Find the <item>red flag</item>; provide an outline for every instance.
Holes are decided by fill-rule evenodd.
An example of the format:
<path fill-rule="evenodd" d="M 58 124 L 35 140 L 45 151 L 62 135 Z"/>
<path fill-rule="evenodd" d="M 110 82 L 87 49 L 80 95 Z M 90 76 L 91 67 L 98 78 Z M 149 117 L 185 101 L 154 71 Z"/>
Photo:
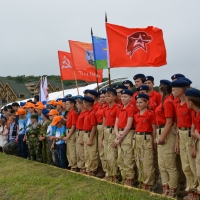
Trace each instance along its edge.
<path fill-rule="evenodd" d="M 95 70 L 94 60 L 93 47 L 91 43 L 85 43 L 77 41 L 73 41 L 69 40 L 69 43 L 73 61 L 74 66 L 77 71 L 79 70 L 83 70 L 85 71 L 84 73 L 88 74 L 88 77 L 90 73 L 92 74 L 96 74 L 96 68 Z M 103 70 L 97 70 L 98 79 L 98 83 L 102 81 L 103 74 Z M 92 79 L 94 80 L 90 80 L 95 82 L 96 80 Z"/>
<path fill-rule="evenodd" d="M 62 51 L 58 51 L 58 55 L 60 68 L 61 79 L 64 80 L 75 80 L 74 74 L 74 70 L 75 70 L 76 74 L 77 81 L 78 80 L 82 80 L 90 82 L 95 82 L 96 80 L 96 74 L 94 69 L 92 68 L 82 69 L 74 69 L 73 62 L 72 56 L 71 53 Z M 101 80 L 102 80 L 102 75 L 101 78 L 100 76 Z"/>
<path fill-rule="evenodd" d="M 158 67 L 167 64 L 166 59 L 166 51 L 163 36 L 162 30 L 158 28 L 151 26 L 146 27 L 148 28 L 129 28 L 112 24 L 106 23 L 106 27 L 108 44 L 109 56 L 110 64 L 110 68 L 125 67 L 134 67 L 151 66 Z"/>

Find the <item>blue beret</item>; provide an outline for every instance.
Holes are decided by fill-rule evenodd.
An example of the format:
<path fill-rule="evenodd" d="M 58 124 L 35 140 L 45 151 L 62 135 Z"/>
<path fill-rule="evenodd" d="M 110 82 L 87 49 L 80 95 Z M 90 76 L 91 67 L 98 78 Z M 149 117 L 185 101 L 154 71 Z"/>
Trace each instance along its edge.
<path fill-rule="evenodd" d="M 167 85 L 167 86 L 171 86 L 171 82 L 168 80 L 162 79 L 161 81 L 160 79 L 160 84 Z"/>
<path fill-rule="evenodd" d="M 171 82 L 171 87 L 188 87 L 189 86 L 189 82 L 186 81 L 181 79 L 178 79 Z"/>
<path fill-rule="evenodd" d="M 83 101 L 90 102 L 90 103 L 94 103 L 95 100 L 91 97 L 89 96 L 85 96 L 84 98 L 83 96 Z"/>
<path fill-rule="evenodd" d="M 87 89 L 83 91 L 84 94 L 88 93 L 89 89 Z"/>
<path fill-rule="evenodd" d="M 121 94 L 126 94 L 132 96 L 133 96 L 133 91 L 132 90 L 124 89 L 121 91 Z"/>
<path fill-rule="evenodd" d="M 99 93 L 95 90 L 88 90 L 88 92 L 86 92 L 96 97 L 100 96 L 99 95 Z"/>
<path fill-rule="evenodd" d="M 67 100 L 66 96 L 65 98 L 62 98 L 62 102 L 66 102 Z"/>
<path fill-rule="evenodd" d="M 47 109 L 54 109 L 56 108 L 52 105 L 48 104 L 46 106 Z"/>
<path fill-rule="evenodd" d="M 20 102 L 20 106 L 23 107 L 26 103 L 27 102 Z"/>
<path fill-rule="evenodd" d="M 106 91 L 107 92 L 112 92 L 113 94 L 117 96 L 117 93 L 115 89 L 111 88 L 107 88 Z"/>
<path fill-rule="evenodd" d="M 137 95 L 136 95 L 135 99 L 137 100 L 139 98 L 143 98 L 149 100 L 149 96 L 146 94 L 139 94 Z"/>
<path fill-rule="evenodd" d="M 76 97 L 76 101 L 78 99 L 82 99 L 84 97 L 81 95 L 77 95 Z"/>
<path fill-rule="evenodd" d="M 114 88 L 119 89 L 128 89 L 126 86 L 122 85 L 118 85 Z"/>
<path fill-rule="evenodd" d="M 65 95 L 65 98 L 71 98 L 72 96 L 72 94 L 69 94 Z"/>
<path fill-rule="evenodd" d="M 189 88 L 191 89 L 186 90 L 185 95 L 187 96 L 196 97 L 200 98 L 200 90 L 193 88 Z"/>
<path fill-rule="evenodd" d="M 60 98 L 56 99 L 56 102 L 62 101 L 63 99 L 64 98 Z"/>
<path fill-rule="evenodd" d="M 106 93 L 106 90 L 101 90 L 100 92 L 100 96 L 101 95 Z"/>
<path fill-rule="evenodd" d="M 42 111 L 42 113 L 46 118 L 47 116 L 47 115 L 50 111 L 48 109 L 44 108 Z"/>
<path fill-rule="evenodd" d="M 147 85 L 142 85 L 138 87 L 137 90 L 138 91 L 144 90 L 149 91 L 149 86 Z"/>
<path fill-rule="evenodd" d="M 187 81 L 189 84 L 190 86 L 192 83 L 193 82 L 189 79 L 185 77 L 180 77 L 176 78 L 179 80 L 180 79 Z"/>
<path fill-rule="evenodd" d="M 182 74 L 175 74 L 172 76 L 171 77 L 172 80 L 179 78 L 177 77 L 186 77 Z"/>
<path fill-rule="evenodd" d="M 128 80 L 125 80 L 125 82 L 124 80 L 122 84 L 124 85 L 125 84 L 130 84 L 131 87 L 133 87 L 133 85 L 132 81 Z"/>
<path fill-rule="evenodd" d="M 68 98 L 65 100 L 71 102 L 75 104 L 76 102 L 77 101 L 73 98 Z"/>
<path fill-rule="evenodd" d="M 117 84 L 113 85 L 112 84 L 112 88 L 116 89 Z"/>
<path fill-rule="evenodd" d="M 146 81 L 150 81 L 154 82 L 154 77 L 152 76 L 147 76 L 143 79 L 143 83 Z"/>
<path fill-rule="evenodd" d="M 139 78 L 144 79 L 145 77 L 145 75 L 143 74 L 136 74 L 133 78 L 133 80 L 135 80 Z"/>

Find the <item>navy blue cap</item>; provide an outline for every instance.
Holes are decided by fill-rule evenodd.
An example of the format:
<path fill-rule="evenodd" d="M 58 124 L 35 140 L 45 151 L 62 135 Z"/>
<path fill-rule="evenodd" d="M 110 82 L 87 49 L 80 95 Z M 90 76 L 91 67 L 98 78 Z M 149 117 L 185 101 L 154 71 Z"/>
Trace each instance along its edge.
<path fill-rule="evenodd" d="M 76 97 L 76 101 L 77 99 L 81 99 L 82 101 L 83 96 L 81 95 L 77 95 Z"/>
<path fill-rule="evenodd" d="M 138 91 L 144 90 L 149 91 L 149 86 L 147 85 L 142 85 L 138 87 L 137 90 Z"/>
<path fill-rule="evenodd" d="M 107 88 L 106 91 L 107 92 L 112 92 L 113 94 L 117 96 L 117 93 L 115 89 L 111 88 Z"/>
<path fill-rule="evenodd" d="M 178 79 L 171 82 L 171 87 L 188 87 L 189 86 L 189 82 L 186 81 L 181 79 Z"/>
<path fill-rule="evenodd" d="M 133 87 L 133 85 L 132 81 L 128 80 L 125 80 L 125 82 L 124 80 L 122 84 L 124 85 L 125 84 L 130 84 L 131 87 Z"/>
<path fill-rule="evenodd" d="M 83 91 L 84 94 L 88 93 L 89 89 L 87 89 Z"/>
<path fill-rule="evenodd" d="M 117 84 L 113 85 L 112 84 L 112 88 L 116 89 Z"/>
<path fill-rule="evenodd" d="M 122 85 L 118 85 L 114 88 L 119 89 L 128 89 L 126 86 Z"/>
<path fill-rule="evenodd" d="M 160 79 L 160 84 L 171 86 L 171 82 L 168 80 L 162 79 L 161 81 Z"/>
<path fill-rule="evenodd" d="M 133 80 L 135 80 L 139 78 L 144 79 L 145 77 L 145 75 L 143 74 L 136 74 L 133 78 Z"/>
<path fill-rule="evenodd" d="M 189 79 L 185 77 L 180 77 L 176 78 L 179 80 L 180 79 L 187 81 L 189 84 L 190 86 L 192 83 L 193 82 Z"/>
<path fill-rule="evenodd" d="M 66 102 L 67 100 L 66 96 L 65 98 L 62 98 L 62 102 Z"/>
<path fill-rule="evenodd" d="M 136 95 L 135 99 L 137 100 L 139 98 L 143 98 L 149 100 L 149 96 L 146 94 L 139 94 L 137 95 Z"/>
<path fill-rule="evenodd" d="M 143 83 L 146 81 L 150 81 L 154 82 L 154 77 L 152 76 L 147 76 L 143 79 Z"/>
<path fill-rule="evenodd" d="M 101 90 L 99 94 L 101 95 L 106 93 L 106 90 Z"/>
<path fill-rule="evenodd" d="M 176 79 L 180 77 L 186 77 L 182 74 L 175 74 L 172 76 L 171 77 L 172 80 Z"/>
<path fill-rule="evenodd" d="M 85 96 L 84 98 L 83 96 L 83 101 L 90 102 L 90 103 L 94 103 L 95 100 L 91 97 L 89 96 Z"/>
<path fill-rule="evenodd" d="M 100 96 L 99 95 L 99 93 L 95 90 L 88 90 L 88 92 L 86 92 L 96 97 Z"/>
<path fill-rule="evenodd" d="M 54 109 L 56 108 L 52 105 L 48 104 L 46 106 L 47 109 Z"/>
<path fill-rule="evenodd" d="M 186 90 L 185 95 L 187 96 L 196 97 L 200 98 L 200 90 L 193 88 L 189 88 L 191 89 Z"/>
<path fill-rule="evenodd" d="M 26 103 L 27 102 L 20 102 L 20 106 L 23 107 Z"/>
<path fill-rule="evenodd" d="M 42 111 L 42 113 L 45 117 L 49 116 L 47 115 L 50 111 L 48 109 L 44 108 Z"/>
<path fill-rule="evenodd" d="M 71 102 L 75 104 L 76 102 L 77 101 L 73 98 L 68 98 L 65 100 Z"/>
<path fill-rule="evenodd" d="M 72 96 L 72 94 L 69 94 L 65 95 L 65 98 L 71 98 Z"/>
<path fill-rule="evenodd" d="M 133 91 L 128 89 L 123 89 L 121 92 L 120 90 L 121 94 L 126 94 L 132 96 L 133 96 Z"/>
<path fill-rule="evenodd" d="M 63 99 L 64 98 L 60 98 L 56 99 L 56 102 L 62 101 Z"/>

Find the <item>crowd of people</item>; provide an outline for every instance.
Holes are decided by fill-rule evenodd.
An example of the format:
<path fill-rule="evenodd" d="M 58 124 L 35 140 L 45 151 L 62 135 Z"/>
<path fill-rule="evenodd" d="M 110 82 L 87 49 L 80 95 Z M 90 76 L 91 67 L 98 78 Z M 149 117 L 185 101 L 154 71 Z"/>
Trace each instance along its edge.
<path fill-rule="evenodd" d="M 4 152 L 4 145 L 8 142 L 14 142 L 18 143 L 19 155 L 21 157 L 68 169 L 93 176 L 101 177 L 108 181 L 116 182 L 120 180 L 120 176 L 125 185 L 131 186 L 138 181 L 144 190 L 154 191 L 156 187 L 160 176 L 162 181 L 162 194 L 171 197 L 175 197 L 177 191 L 183 188 L 187 191 L 187 195 L 184 199 L 193 200 L 198 200 L 200 192 L 200 106 L 200 91 L 191 87 L 192 82 L 182 74 L 176 74 L 171 77 L 172 81 L 166 80 L 160 80 L 159 92 L 154 90 L 154 77 L 141 74 L 136 74 L 133 78 L 134 82 L 127 80 L 122 83 L 98 92 L 90 89 L 84 91 L 84 96 L 76 95 L 78 96 L 67 95 L 63 98 L 49 101 L 46 106 L 41 103 L 37 95 L 32 103 L 31 101 L 24 103 L 14 103 L 3 108 L 0 123 L 0 145 Z M 133 94 L 133 89 L 134 83 L 137 91 Z"/>

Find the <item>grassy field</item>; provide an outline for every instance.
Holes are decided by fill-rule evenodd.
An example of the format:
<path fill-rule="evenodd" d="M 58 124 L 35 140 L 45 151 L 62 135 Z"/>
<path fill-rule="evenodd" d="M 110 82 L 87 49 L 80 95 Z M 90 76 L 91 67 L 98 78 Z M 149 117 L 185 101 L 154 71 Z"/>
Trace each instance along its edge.
<path fill-rule="evenodd" d="M 69 171 L 38 163 L 0 153 L 0 200 L 9 199 L 18 199 L 22 200 L 27 199 L 33 199 L 37 200 L 44 199 L 54 199 L 59 200 L 63 199 L 76 200 L 121 200 L 125 199 L 130 200 L 150 200 L 167 199 L 162 197 L 158 195 L 153 195 L 147 192 L 136 189 L 131 189 L 118 185 L 105 182 L 98 179 L 70 172 Z"/>

